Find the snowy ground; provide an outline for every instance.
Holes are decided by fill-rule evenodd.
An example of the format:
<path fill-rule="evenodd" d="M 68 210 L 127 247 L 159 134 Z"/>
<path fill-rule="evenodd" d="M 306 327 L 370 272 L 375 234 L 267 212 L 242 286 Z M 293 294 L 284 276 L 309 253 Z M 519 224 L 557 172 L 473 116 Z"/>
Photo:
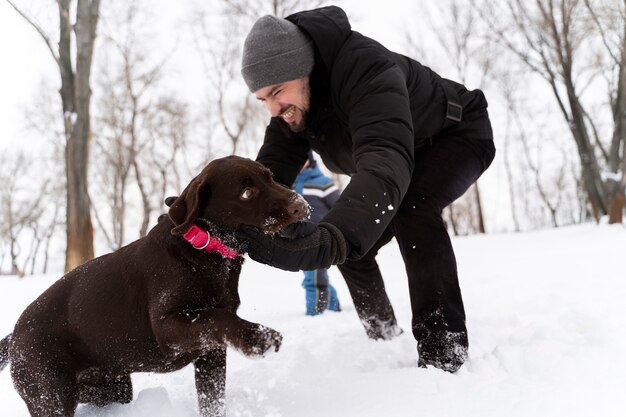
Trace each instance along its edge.
<path fill-rule="evenodd" d="M 230 350 L 227 386 L 227 414 L 231 417 L 343 417 L 418 416 L 422 417 L 547 416 L 621 416 L 626 408 L 626 367 L 624 359 L 626 348 L 626 230 L 621 226 L 585 225 L 532 233 L 492 235 L 454 239 L 470 331 L 470 359 L 456 375 L 433 369 L 417 369 L 415 343 L 410 332 L 410 311 L 403 265 L 393 241 L 379 256 L 388 291 L 405 334 L 389 343 L 367 340 L 337 270 L 330 271 L 345 311 L 313 318 L 304 316 L 304 293 L 299 286 L 301 275 L 271 269 L 248 260 L 244 267 L 240 289 L 242 298 L 241 317 L 276 328 L 285 335 L 281 352 L 254 361 Z M 134 374 L 135 401 L 101 409 L 79 405 L 77 417 L 185 417 L 198 415 L 191 367 L 166 375 Z M 0 335 L 8 334 L 23 308 L 58 277 L 36 276 L 20 280 L 13 277 L 0 277 Z M 14 417 L 28 416 L 27 410 L 12 386 L 7 369 L 0 376 L 0 415 Z"/>

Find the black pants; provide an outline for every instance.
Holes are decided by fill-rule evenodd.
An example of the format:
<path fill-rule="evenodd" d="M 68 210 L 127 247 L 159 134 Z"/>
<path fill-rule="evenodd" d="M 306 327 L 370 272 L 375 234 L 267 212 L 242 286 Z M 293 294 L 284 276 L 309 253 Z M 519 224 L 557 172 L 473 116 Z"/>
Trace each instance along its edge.
<path fill-rule="evenodd" d="M 495 148 L 492 140 L 480 140 L 464 138 L 457 134 L 452 134 L 434 138 L 432 143 L 419 148 L 415 154 L 415 167 L 410 186 L 390 226 L 369 253 L 359 260 L 348 260 L 338 267 L 346 281 L 359 316 L 371 337 L 381 336 L 371 329 L 380 323 L 395 324 L 394 312 L 385 291 L 383 280 L 375 258 L 378 250 L 395 236 L 405 264 L 408 279 L 412 312 L 412 330 L 417 342 L 432 335 L 444 332 L 453 332 L 461 335 L 461 343 L 467 347 L 467 334 L 464 308 L 458 281 L 456 260 L 446 226 L 442 218 L 442 210 L 463 194 L 489 166 L 495 155 Z"/>

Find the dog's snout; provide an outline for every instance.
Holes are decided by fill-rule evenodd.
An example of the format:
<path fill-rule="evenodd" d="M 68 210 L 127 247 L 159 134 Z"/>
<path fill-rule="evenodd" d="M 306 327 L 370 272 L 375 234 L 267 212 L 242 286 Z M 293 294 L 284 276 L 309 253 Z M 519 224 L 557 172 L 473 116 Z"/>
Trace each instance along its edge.
<path fill-rule="evenodd" d="M 302 220 L 309 214 L 309 210 L 308 205 L 304 199 L 298 196 L 291 199 L 287 207 L 287 212 L 288 210 L 289 215 L 298 220 Z"/>

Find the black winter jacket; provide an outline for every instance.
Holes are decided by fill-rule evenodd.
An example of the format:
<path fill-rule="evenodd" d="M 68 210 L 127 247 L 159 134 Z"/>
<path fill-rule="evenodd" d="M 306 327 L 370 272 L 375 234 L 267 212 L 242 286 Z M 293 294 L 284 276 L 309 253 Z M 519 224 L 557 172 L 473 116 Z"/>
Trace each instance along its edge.
<path fill-rule="evenodd" d="M 443 86 L 447 82 L 464 106 L 462 122 L 445 128 L 446 132 L 458 130 L 465 136 L 480 139 L 492 139 L 492 134 L 486 110 L 487 104 L 481 90 L 468 91 L 461 85 L 442 78 L 419 62 L 388 50 L 377 42 L 352 30 L 346 15 L 342 9 L 331 6 L 290 15 L 287 19 L 297 25 L 312 38 L 315 49 L 315 65 L 311 78 L 311 104 L 306 131 L 298 134 L 290 132 L 280 117 L 272 118 L 267 128 L 264 143 L 256 159 L 270 168 L 278 181 L 286 185 L 291 185 L 306 159 L 310 147 L 316 151 L 330 170 L 352 176 L 351 180 L 338 201 L 322 221 L 331 223 L 340 229 L 350 245 L 349 258 L 356 259 L 367 253 L 388 226 L 408 189 L 414 165 L 414 151 L 427 142 L 435 139 L 444 129 L 447 101 Z"/>

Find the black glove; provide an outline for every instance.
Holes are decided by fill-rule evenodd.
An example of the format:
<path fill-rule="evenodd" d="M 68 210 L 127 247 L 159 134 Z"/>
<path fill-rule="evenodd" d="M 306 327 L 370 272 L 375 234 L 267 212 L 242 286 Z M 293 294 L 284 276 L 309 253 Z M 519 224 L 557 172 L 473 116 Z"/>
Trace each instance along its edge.
<path fill-rule="evenodd" d="M 287 271 L 313 270 L 343 263 L 346 258 L 348 250 L 347 243 L 341 231 L 333 225 L 328 223 L 322 223 L 318 226 L 313 225 L 316 230 L 305 236 L 292 239 L 269 235 L 258 229 L 250 226 L 244 226 L 237 233 L 237 239 L 242 242 L 244 248 L 251 258 L 258 262 L 270 265 Z"/>
<path fill-rule="evenodd" d="M 300 221 L 291 224 L 283 228 L 278 232 L 281 237 L 292 239 L 300 238 L 305 237 L 312 234 L 318 230 L 318 226 L 316 224 L 309 221 Z"/>

